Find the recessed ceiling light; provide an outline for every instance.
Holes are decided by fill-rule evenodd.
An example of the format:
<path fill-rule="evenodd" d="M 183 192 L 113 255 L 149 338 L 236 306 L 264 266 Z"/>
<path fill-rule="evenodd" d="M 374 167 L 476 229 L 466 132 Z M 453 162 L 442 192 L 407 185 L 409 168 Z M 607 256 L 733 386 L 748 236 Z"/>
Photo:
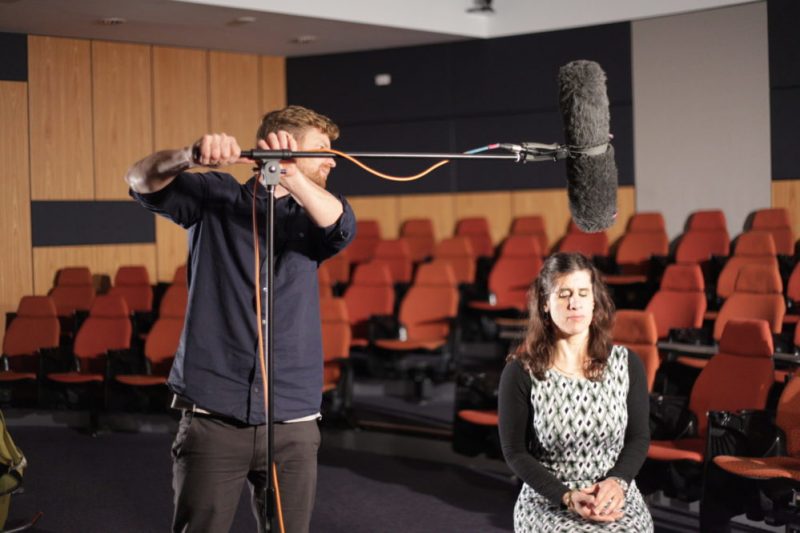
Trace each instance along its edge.
<path fill-rule="evenodd" d="M 298 44 L 302 45 L 309 44 L 317 40 L 317 35 L 300 35 L 290 39 L 290 43 L 294 44 Z"/>
<path fill-rule="evenodd" d="M 100 24 L 110 26 L 123 24 L 127 22 L 126 19 L 118 17 L 105 17 L 98 21 Z"/>

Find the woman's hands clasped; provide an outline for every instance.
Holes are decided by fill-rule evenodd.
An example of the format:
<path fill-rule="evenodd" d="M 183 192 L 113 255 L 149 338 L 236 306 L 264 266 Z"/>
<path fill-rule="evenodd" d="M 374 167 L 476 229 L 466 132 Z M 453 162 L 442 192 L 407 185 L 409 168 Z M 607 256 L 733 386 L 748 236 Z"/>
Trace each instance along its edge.
<path fill-rule="evenodd" d="M 582 489 L 571 491 L 564 497 L 568 508 L 587 520 L 602 522 L 611 522 L 621 519 L 624 513 L 622 509 L 625 503 L 625 494 L 621 485 L 614 478 L 609 478 Z"/>

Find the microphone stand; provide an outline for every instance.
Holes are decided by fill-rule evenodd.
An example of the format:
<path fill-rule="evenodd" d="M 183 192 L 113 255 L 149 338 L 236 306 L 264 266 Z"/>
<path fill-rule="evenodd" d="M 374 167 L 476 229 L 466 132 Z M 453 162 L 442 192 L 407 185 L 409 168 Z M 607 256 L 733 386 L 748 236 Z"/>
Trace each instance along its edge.
<path fill-rule="evenodd" d="M 262 179 L 267 191 L 266 224 L 265 232 L 266 244 L 266 276 L 262 291 L 266 296 L 265 316 L 263 321 L 264 355 L 264 368 L 268 370 L 266 378 L 268 387 L 266 413 L 266 476 L 267 482 L 265 488 L 264 524 L 272 531 L 278 531 L 277 527 L 273 529 L 276 503 L 275 492 L 271 476 L 274 457 L 274 419 L 272 407 L 274 403 L 273 376 L 274 363 L 273 356 L 274 278 L 274 220 L 275 188 L 280 182 L 280 160 L 296 158 L 320 158 L 339 157 L 335 154 L 282 150 L 268 150 L 254 149 L 241 152 L 241 156 L 256 161 L 259 171 L 259 179 Z M 554 161 L 565 158 L 569 150 L 559 145 L 532 145 L 527 146 L 513 145 L 503 145 L 498 147 L 514 153 L 497 154 L 465 153 L 430 153 L 382 152 L 347 153 L 352 157 L 365 158 L 406 159 L 509 160 L 516 162 L 537 161 Z"/>

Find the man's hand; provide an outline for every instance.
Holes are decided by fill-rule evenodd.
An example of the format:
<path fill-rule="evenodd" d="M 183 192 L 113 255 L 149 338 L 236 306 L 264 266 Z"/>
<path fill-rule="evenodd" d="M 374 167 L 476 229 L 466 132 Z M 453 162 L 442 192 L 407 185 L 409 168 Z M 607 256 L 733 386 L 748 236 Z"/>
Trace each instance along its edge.
<path fill-rule="evenodd" d="M 195 164 L 213 168 L 217 168 L 238 163 L 245 163 L 252 162 L 248 159 L 240 157 L 241 149 L 234 137 L 223 133 L 217 134 L 206 134 L 194 143 L 192 147 L 192 159 Z"/>

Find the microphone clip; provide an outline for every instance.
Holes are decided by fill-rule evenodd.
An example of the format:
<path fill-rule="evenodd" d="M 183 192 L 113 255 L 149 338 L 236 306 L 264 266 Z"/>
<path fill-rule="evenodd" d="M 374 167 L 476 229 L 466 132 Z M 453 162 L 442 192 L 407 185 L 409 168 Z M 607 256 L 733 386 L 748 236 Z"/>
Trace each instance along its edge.
<path fill-rule="evenodd" d="M 530 142 L 524 142 L 519 144 L 505 143 L 501 143 L 499 147 L 518 155 L 516 162 L 521 163 L 525 163 L 529 161 L 556 161 L 566 159 L 570 154 L 569 149 L 565 146 L 557 144 L 549 144 Z"/>

